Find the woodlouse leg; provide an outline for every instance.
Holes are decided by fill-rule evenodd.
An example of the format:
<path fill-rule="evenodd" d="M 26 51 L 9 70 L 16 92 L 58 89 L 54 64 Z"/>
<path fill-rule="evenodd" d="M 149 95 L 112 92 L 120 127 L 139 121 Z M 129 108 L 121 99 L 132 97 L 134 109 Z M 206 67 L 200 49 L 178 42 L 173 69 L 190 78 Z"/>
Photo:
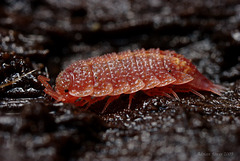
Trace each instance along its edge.
<path fill-rule="evenodd" d="M 165 96 L 169 98 L 174 98 L 172 96 L 165 92 L 158 90 L 153 91 L 151 90 L 147 90 L 149 91 L 144 91 L 145 94 L 151 97 L 154 96 Z"/>
<path fill-rule="evenodd" d="M 88 97 L 82 97 L 81 100 L 74 103 L 76 106 L 83 106 L 88 103 L 91 99 L 91 96 L 86 96 Z"/>
<path fill-rule="evenodd" d="M 172 88 L 168 87 L 163 87 L 161 88 L 156 88 L 153 92 L 157 95 L 161 95 L 166 96 L 170 98 L 174 98 L 168 94 L 172 94 L 177 100 L 180 100 L 177 94 Z"/>
<path fill-rule="evenodd" d="M 120 97 L 120 95 L 116 96 L 111 96 L 107 101 L 101 113 L 104 113 L 105 109 L 106 110 L 110 103 L 112 103 L 112 102 Z"/>
<path fill-rule="evenodd" d="M 132 100 L 134 97 L 135 93 L 131 93 L 129 96 L 129 98 L 128 109 L 130 109 L 132 101 Z"/>
<path fill-rule="evenodd" d="M 169 91 L 179 102 L 180 99 L 175 91 L 174 91 L 170 88 L 169 87 Z"/>
<path fill-rule="evenodd" d="M 172 96 L 167 93 L 163 92 L 162 92 L 164 96 L 165 96 L 169 98 L 174 98 Z"/>
<path fill-rule="evenodd" d="M 192 88 L 188 86 L 184 86 L 186 87 L 178 88 L 173 89 L 178 92 L 191 92 L 196 95 L 202 98 L 202 99 L 206 99 L 205 98 L 203 95 Z"/>
<path fill-rule="evenodd" d="M 102 96 L 104 97 L 96 97 L 92 99 L 89 100 L 86 108 L 84 109 L 86 110 L 93 104 L 104 99 L 105 99 L 106 96 Z"/>
<path fill-rule="evenodd" d="M 200 93 L 193 89 L 190 89 L 191 92 L 196 95 L 202 98 L 203 99 L 205 99 L 205 97 Z"/>
<path fill-rule="evenodd" d="M 152 92 L 148 90 L 149 91 L 143 91 L 145 94 L 151 97 L 154 96 L 156 96 L 155 92 Z"/>

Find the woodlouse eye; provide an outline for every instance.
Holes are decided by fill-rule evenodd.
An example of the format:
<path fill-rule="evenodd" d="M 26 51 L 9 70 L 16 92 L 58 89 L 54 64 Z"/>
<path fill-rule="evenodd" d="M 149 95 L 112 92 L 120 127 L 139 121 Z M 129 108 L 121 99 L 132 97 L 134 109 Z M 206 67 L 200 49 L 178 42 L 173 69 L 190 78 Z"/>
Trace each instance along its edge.
<path fill-rule="evenodd" d="M 67 89 L 64 90 L 65 94 L 66 93 L 70 91 Z"/>

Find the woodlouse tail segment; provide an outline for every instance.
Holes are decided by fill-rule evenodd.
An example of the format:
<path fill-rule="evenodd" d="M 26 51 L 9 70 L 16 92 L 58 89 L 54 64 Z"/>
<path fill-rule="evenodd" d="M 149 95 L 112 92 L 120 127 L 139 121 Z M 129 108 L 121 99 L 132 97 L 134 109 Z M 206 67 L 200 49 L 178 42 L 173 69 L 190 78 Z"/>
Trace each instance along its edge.
<path fill-rule="evenodd" d="M 189 86 L 191 87 L 189 88 L 192 88 L 198 91 L 207 91 L 211 92 L 220 96 L 223 94 L 221 94 L 225 89 L 226 91 L 226 88 L 222 86 L 218 85 L 215 84 L 208 79 L 204 76 L 198 71 L 195 72 L 194 80 L 184 85 Z"/>
<path fill-rule="evenodd" d="M 222 91 L 223 93 L 226 89 L 226 87 L 220 85 L 214 84 L 213 84 L 209 90 L 209 91 L 213 92 L 213 93 L 218 95 L 221 96 L 222 96 Z"/>
<path fill-rule="evenodd" d="M 62 96 L 53 90 L 53 89 L 48 82 L 49 80 L 50 82 L 50 79 L 41 75 L 40 76 L 39 74 L 38 79 L 45 87 L 44 92 L 54 98 L 57 102 L 64 101 L 65 101 L 63 97 L 62 99 Z"/>

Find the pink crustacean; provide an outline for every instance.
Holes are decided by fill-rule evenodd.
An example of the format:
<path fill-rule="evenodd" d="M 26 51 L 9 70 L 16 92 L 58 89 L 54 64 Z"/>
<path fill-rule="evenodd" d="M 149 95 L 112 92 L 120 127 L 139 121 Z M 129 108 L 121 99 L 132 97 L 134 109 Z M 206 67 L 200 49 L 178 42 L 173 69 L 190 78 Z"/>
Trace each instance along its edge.
<path fill-rule="evenodd" d="M 214 84 L 199 72 L 195 66 L 189 60 L 173 51 L 156 49 L 148 49 L 150 50 L 141 49 L 141 50 L 129 51 L 107 54 L 102 56 L 90 58 L 86 60 L 80 60 L 73 63 L 60 73 L 56 79 L 55 91 L 47 82 L 50 79 L 40 75 L 38 79 L 45 87 L 44 92 L 54 98 L 55 100 L 67 103 L 73 103 L 79 106 L 83 106 L 88 103 L 87 107 L 98 101 L 103 100 L 106 96 L 110 96 L 102 111 L 103 113 L 110 103 L 116 99 L 122 94 L 129 94 L 129 100 L 128 109 L 130 107 L 134 94 L 141 90 L 145 93 L 150 96 L 160 95 L 170 97 L 171 93 L 175 98 L 179 99 L 176 92 L 191 92 L 199 96 L 204 99 L 204 96 L 196 91 L 208 91 L 220 95 L 224 88 L 223 86 Z"/>

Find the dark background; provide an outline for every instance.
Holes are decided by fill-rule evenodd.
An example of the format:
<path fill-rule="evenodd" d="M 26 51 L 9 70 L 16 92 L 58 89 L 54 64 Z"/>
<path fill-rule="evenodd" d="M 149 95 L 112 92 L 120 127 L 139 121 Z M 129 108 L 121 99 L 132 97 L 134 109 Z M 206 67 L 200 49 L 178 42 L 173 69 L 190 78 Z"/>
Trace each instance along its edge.
<path fill-rule="evenodd" d="M 240 119 L 239 115 L 240 99 L 240 0 L 213 0 L 209 1 L 195 0 L 148 0 L 123 0 L 119 1 L 111 0 L 90 0 L 86 1 L 68 0 L 2 0 L 0 4 L 0 126 L 0 160 L 7 161 L 20 160 L 134 160 L 237 160 L 240 156 Z M 110 105 L 104 114 L 99 113 L 105 105 L 106 100 L 94 104 L 87 112 L 83 112 L 81 107 L 76 107 L 71 104 L 57 103 L 43 92 L 43 87 L 36 79 L 39 74 L 51 77 L 50 83 L 53 87 L 57 74 L 68 65 L 77 60 L 119 51 L 139 49 L 140 48 L 156 48 L 174 50 L 192 60 L 201 73 L 217 84 L 221 84 L 227 88 L 222 97 L 206 92 L 200 92 L 206 97 L 205 101 L 192 93 L 179 93 L 180 101 L 163 97 L 149 97 L 140 92 L 136 94 L 130 110 L 126 109 L 128 102 L 128 96 L 124 95 Z"/>

